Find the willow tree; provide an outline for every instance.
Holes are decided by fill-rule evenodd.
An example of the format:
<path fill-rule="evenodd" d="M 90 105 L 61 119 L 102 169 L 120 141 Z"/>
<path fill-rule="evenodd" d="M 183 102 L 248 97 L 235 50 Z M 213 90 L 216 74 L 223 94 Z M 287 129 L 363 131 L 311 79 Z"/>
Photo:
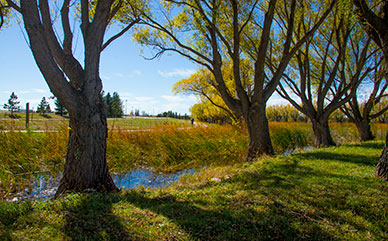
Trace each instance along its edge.
<path fill-rule="evenodd" d="M 153 48 L 156 57 L 167 51 L 175 52 L 208 69 L 211 73 L 215 81 L 215 87 L 230 110 L 237 115 L 242 116 L 247 126 L 249 135 L 249 145 L 246 159 L 251 160 L 263 154 L 273 155 L 274 153 L 269 133 L 268 122 L 265 111 L 266 103 L 275 90 L 284 71 L 292 57 L 304 42 L 308 40 L 317 29 L 329 13 L 334 3 L 324 6 L 323 1 L 275 0 L 262 1 L 236 0 L 223 1 L 219 0 L 189 0 L 181 1 L 167 0 L 162 2 L 164 7 L 161 12 L 147 18 L 146 25 L 140 30 L 136 37 L 137 41 L 142 44 Z M 249 58 L 254 71 L 251 92 L 247 91 L 242 82 L 241 73 L 241 58 Z M 293 32 L 297 22 L 307 20 L 304 18 L 312 18 L 314 23 L 299 42 L 293 41 Z M 233 79 L 236 90 L 233 94 L 228 89 L 221 67 L 229 62 L 233 67 Z M 270 51 L 276 51 L 280 53 L 273 63 L 276 70 L 272 75 L 268 70 L 265 61 Z"/>
<path fill-rule="evenodd" d="M 311 120 L 314 136 L 314 145 L 317 147 L 336 145 L 331 135 L 329 124 L 329 118 L 331 114 L 355 96 L 358 87 L 362 80 L 366 78 L 372 70 L 364 66 L 368 62 L 370 55 L 368 52 L 370 41 L 352 22 L 347 13 L 337 9 L 325 22 L 322 27 L 315 36 L 305 43 L 303 47 L 297 53 L 291 66 L 284 75 L 284 80 L 279 86 L 278 93 Z M 303 23 L 298 30 L 303 31 L 309 23 Z M 293 96 L 297 96 L 300 100 L 299 103 Z M 301 35 L 297 32 L 296 36 Z"/>
<path fill-rule="evenodd" d="M 353 75 L 355 79 L 358 78 L 361 83 L 357 91 L 357 94 L 352 97 L 347 104 L 341 107 L 341 111 L 356 125 L 359 135 L 359 139 L 361 142 L 375 139 L 374 138 L 370 125 L 371 120 L 378 118 L 388 110 L 388 105 L 384 105 L 383 101 L 387 96 L 386 91 L 388 87 L 388 83 L 384 73 L 385 69 L 381 68 L 382 62 L 382 53 L 374 46 L 369 47 L 368 54 L 363 58 L 360 57 L 362 41 L 352 41 L 351 48 L 354 57 L 346 59 L 350 68 L 352 66 L 365 66 L 363 67 L 367 74 L 359 75 Z M 352 74 L 351 68 L 346 69 Z M 353 73 L 357 73 L 355 70 Z"/>
<path fill-rule="evenodd" d="M 118 189 L 115 185 L 109 173 L 106 158 L 106 148 L 107 130 L 106 109 L 101 96 L 102 82 L 99 73 L 100 56 L 102 51 L 115 39 L 119 37 L 139 21 L 137 7 L 140 2 L 132 1 L 125 1 L 103 0 L 93 1 L 81 0 L 80 2 L 67 0 L 53 3 L 46 0 L 23 0 L 17 1 L 7 0 L 7 5 L 21 14 L 33 56 L 52 93 L 57 97 L 68 111 L 70 118 L 70 132 L 65 165 L 63 175 L 56 196 L 68 190 L 81 191 L 87 189 L 93 189 L 101 191 L 114 191 Z M 83 40 L 83 63 L 74 57 L 73 34 L 74 30 L 71 26 L 74 21 L 79 21 Z M 118 14 L 124 14 L 127 18 L 126 26 L 115 35 L 104 41 L 104 37 L 107 27 Z M 59 13 L 55 13 L 55 6 L 62 6 Z M 55 30 L 55 26 L 60 26 L 63 31 Z M 73 19 L 75 14 L 80 16 L 79 20 L 77 16 Z"/>
<path fill-rule="evenodd" d="M 379 47 L 382 50 L 385 61 L 385 70 L 388 71 L 388 1 L 386 0 L 369 1 L 361 0 L 352 0 L 353 3 L 356 9 L 356 15 L 358 16 L 360 24 L 368 34 Z M 386 138 L 386 142 L 381 156 L 380 161 L 376 169 L 377 175 L 388 180 L 388 132 Z M 385 77 L 387 74 L 385 71 Z"/>
<path fill-rule="evenodd" d="M 381 49 L 383 52 L 385 60 L 385 64 L 388 65 L 388 4 L 388 0 L 365 1 L 367 0 L 352 0 L 355 7 L 355 12 L 360 24 L 363 28 L 373 40 Z"/>
<path fill-rule="evenodd" d="M 239 123 L 241 120 L 241 116 L 238 116 L 230 110 L 223 100 L 220 94 L 216 87 L 217 84 L 211 72 L 207 69 L 200 69 L 189 77 L 190 78 L 183 79 L 174 84 L 173 88 L 174 94 L 191 94 L 199 97 L 201 107 L 197 105 L 192 109 L 200 112 L 202 118 L 206 117 L 218 119 L 223 117 L 230 120 L 233 123 Z M 240 65 L 242 85 L 247 92 L 251 94 L 252 88 L 253 68 L 248 59 L 242 59 Z M 236 93 L 235 81 L 233 79 L 233 67 L 230 63 L 226 63 L 222 68 L 222 73 L 225 80 L 225 84 L 229 93 Z"/>

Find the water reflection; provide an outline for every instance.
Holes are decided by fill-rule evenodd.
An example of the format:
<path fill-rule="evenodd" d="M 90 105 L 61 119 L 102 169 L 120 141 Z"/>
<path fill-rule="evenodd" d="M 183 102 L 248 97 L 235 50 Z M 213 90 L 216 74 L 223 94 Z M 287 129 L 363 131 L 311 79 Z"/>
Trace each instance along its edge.
<path fill-rule="evenodd" d="M 116 174 L 112 174 L 112 177 L 116 185 L 120 188 L 134 188 L 140 186 L 158 188 L 167 186 L 178 180 L 182 175 L 191 175 L 195 173 L 196 169 L 189 169 L 170 174 L 159 172 L 155 172 L 151 170 L 147 169 L 137 169 L 128 173 Z M 38 175 L 33 178 L 31 184 L 22 191 L 13 195 L 7 201 L 32 200 L 37 200 L 35 199 L 45 200 L 54 196 L 60 180 L 60 176 L 55 177 L 50 175 Z"/>
<path fill-rule="evenodd" d="M 138 169 L 129 173 L 119 174 L 112 174 L 112 177 L 116 185 L 121 188 L 132 188 L 143 185 L 145 187 L 151 187 L 158 188 L 167 186 L 178 180 L 181 176 L 186 174 L 191 175 L 195 172 L 195 169 L 190 169 L 171 174 L 167 174 L 159 172 L 160 173 L 156 173 L 150 170 L 144 169 Z"/>
<path fill-rule="evenodd" d="M 306 147 L 296 148 L 290 148 L 286 150 L 283 154 L 283 156 L 288 156 L 302 152 L 309 151 L 311 151 L 315 148 L 311 146 L 304 146 Z"/>

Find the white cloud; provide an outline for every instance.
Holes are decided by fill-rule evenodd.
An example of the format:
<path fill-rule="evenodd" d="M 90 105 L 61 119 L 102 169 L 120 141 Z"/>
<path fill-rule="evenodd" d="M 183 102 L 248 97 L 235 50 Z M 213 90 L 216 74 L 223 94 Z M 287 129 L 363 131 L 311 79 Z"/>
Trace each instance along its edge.
<path fill-rule="evenodd" d="M 185 113 L 187 109 L 187 112 L 191 106 L 191 104 L 179 103 L 169 103 L 161 106 L 164 111 L 169 111 L 169 110 L 180 113 Z"/>
<path fill-rule="evenodd" d="M 104 75 L 101 75 L 101 78 L 105 80 L 111 80 L 112 78 L 108 76 Z"/>
<path fill-rule="evenodd" d="M 42 94 L 51 93 L 48 90 L 44 89 L 34 89 L 30 90 L 20 90 L 16 93 L 23 94 L 31 94 L 35 93 Z"/>
<path fill-rule="evenodd" d="M 191 75 L 195 73 L 195 70 L 191 69 L 175 69 L 172 71 L 164 71 L 158 70 L 158 74 L 165 78 L 176 77 L 183 77 L 187 78 Z"/>
<path fill-rule="evenodd" d="M 192 95 L 184 96 L 167 95 L 162 96 L 160 97 L 169 102 L 175 103 L 178 102 L 192 102 L 197 100 L 197 98 L 196 97 Z"/>
<path fill-rule="evenodd" d="M 50 93 L 49 90 L 45 89 L 33 89 L 29 90 L 20 90 L 14 91 L 17 96 L 19 95 L 30 94 L 45 94 Z M 9 95 L 13 92 L 11 91 L 1 91 L 0 93 L 2 94 L 6 94 Z"/>
<path fill-rule="evenodd" d="M 183 98 L 180 96 L 169 96 L 165 95 L 160 97 L 169 102 L 179 102 L 183 101 Z"/>
<path fill-rule="evenodd" d="M 117 73 L 112 73 L 113 76 L 120 78 L 124 78 L 126 76 L 122 73 L 116 72 Z"/>
<path fill-rule="evenodd" d="M 148 101 L 146 102 L 153 101 L 156 99 L 153 97 L 134 97 L 135 100 L 141 102 L 145 102 Z"/>
<path fill-rule="evenodd" d="M 139 70 L 134 70 L 131 72 L 135 75 L 139 76 L 143 73 Z"/>
<path fill-rule="evenodd" d="M 127 73 L 115 72 L 114 72 L 107 74 L 101 74 L 102 79 L 106 80 L 125 79 L 130 78 L 134 78 L 143 74 L 142 73 L 140 70 L 136 69 L 134 70 L 132 70 Z"/>

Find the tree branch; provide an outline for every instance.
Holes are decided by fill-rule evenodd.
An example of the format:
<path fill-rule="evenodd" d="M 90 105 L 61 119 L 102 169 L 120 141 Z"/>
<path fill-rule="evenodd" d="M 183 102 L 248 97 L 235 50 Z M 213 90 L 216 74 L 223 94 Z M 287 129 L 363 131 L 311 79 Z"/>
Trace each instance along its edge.
<path fill-rule="evenodd" d="M 20 7 L 11 0 L 6 0 L 7 3 L 9 7 L 13 8 L 15 10 L 20 13 L 21 13 L 21 7 Z"/>
<path fill-rule="evenodd" d="M 113 36 L 104 43 L 102 47 L 102 51 L 111 43 L 115 40 L 120 37 L 136 24 L 139 23 L 140 19 L 138 18 L 136 19 L 129 24 L 123 29 L 120 32 Z"/>

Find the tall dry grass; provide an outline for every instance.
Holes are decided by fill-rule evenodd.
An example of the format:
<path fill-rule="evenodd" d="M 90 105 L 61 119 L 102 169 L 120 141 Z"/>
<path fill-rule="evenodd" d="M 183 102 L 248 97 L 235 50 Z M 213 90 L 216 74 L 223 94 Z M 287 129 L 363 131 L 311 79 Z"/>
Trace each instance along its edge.
<path fill-rule="evenodd" d="M 55 175 L 62 169 L 66 150 L 67 138 L 67 126 L 60 126 L 57 132 L 24 132 L 26 133 L 12 131 L 8 132 L 0 132 L 0 195 L 5 192 L 18 190 L 20 185 L 27 181 L 31 177 L 38 173 L 51 175 Z"/>
<path fill-rule="evenodd" d="M 111 130 L 108 143 L 107 155 L 110 166 L 113 170 L 124 170 L 129 167 L 150 166 L 158 170 L 169 171 L 191 167 L 206 166 L 216 163 L 218 164 L 235 162 L 243 159 L 247 145 L 246 132 L 229 126 L 215 126 L 190 128 L 171 126 L 165 126 L 161 128 L 153 128 L 141 131 L 127 131 L 119 129 Z"/>
<path fill-rule="evenodd" d="M 173 171 L 188 168 L 198 168 L 204 166 L 230 164 L 244 161 L 248 142 L 247 128 L 238 128 L 226 125 L 222 126 L 216 125 L 211 125 L 207 127 L 185 127 L 172 125 L 170 126 L 151 127 L 144 130 L 129 131 L 118 128 L 109 130 L 107 146 L 107 158 L 110 169 L 114 172 L 124 172 L 136 167 L 146 166 L 161 171 Z M 31 133 L 9 132 L 0 132 L 0 194 L 15 189 L 24 182 L 32 175 L 39 172 L 56 175 L 63 167 L 68 135 L 67 125 L 61 125 L 56 132 Z M 270 126 L 271 137 L 275 151 L 280 154 L 290 149 L 299 148 L 313 145 L 313 135 L 310 123 L 282 123 L 272 122 Z M 337 143 L 352 142 L 358 141 L 357 129 L 350 123 L 330 123 L 331 129 L 334 138 Z M 372 124 L 372 130 L 377 139 L 383 139 L 388 129 L 388 124 Z"/>

